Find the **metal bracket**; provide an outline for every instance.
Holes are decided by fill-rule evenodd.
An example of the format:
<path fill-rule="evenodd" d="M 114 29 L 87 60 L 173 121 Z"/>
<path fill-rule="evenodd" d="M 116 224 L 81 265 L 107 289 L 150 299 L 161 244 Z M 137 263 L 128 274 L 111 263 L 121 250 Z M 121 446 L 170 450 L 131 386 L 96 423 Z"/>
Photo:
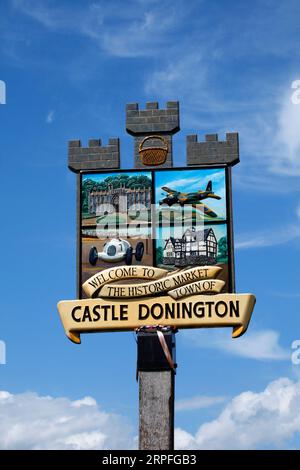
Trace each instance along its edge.
<path fill-rule="evenodd" d="M 177 366 L 175 356 L 175 345 L 176 347 L 175 334 L 178 331 L 171 327 L 150 326 L 152 327 L 145 327 L 137 330 L 137 348 L 138 352 L 137 357 L 137 371 L 160 371 L 171 370 L 175 373 Z"/>

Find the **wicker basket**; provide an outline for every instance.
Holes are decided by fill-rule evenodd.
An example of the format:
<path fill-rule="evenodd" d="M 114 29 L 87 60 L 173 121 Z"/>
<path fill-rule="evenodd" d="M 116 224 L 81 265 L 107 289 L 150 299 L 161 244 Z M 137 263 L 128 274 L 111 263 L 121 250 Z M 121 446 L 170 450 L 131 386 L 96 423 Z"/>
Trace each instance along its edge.
<path fill-rule="evenodd" d="M 155 135 L 151 135 L 143 139 L 139 146 L 139 153 L 142 163 L 149 166 L 151 165 L 155 166 L 156 165 L 160 165 L 164 163 L 166 159 L 168 151 L 168 141 L 161 136 Z M 159 147 L 147 147 L 143 148 L 145 142 L 149 140 L 154 140 L 152 139 L 157 139 L 163 142 L 163 146 Z"/>

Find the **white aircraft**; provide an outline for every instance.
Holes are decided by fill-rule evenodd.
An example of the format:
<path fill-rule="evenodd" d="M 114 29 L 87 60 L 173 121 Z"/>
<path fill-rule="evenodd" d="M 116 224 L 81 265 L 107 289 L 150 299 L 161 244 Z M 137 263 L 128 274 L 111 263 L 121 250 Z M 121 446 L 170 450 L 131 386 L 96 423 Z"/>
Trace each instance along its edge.
<path fill-rule="evenodd" d="M 133 256 L 134 254 L 137 261 L 141 261 L 143 257 L 144 251 L 144 242 L 138 242 L 134 251 L 129 241 L 119 238 L 114 238 L 105 243 L 101 252 L 98 252 L 96 247 L 91 247 L 89 254 L 89 261 L 91 265 L 95 266 L 99 258 L 100 259 L 107 262 L 119 262 L 125 260 L 126 265 L 131 265 Z"/>

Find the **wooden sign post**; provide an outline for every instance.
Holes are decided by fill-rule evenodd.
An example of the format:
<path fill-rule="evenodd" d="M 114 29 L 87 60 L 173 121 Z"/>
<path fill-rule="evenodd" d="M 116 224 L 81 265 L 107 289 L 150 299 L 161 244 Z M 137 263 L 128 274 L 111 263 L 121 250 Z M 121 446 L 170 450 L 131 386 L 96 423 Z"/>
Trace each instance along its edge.
<path fill-rule="evenodd" d="M 247 330 L 255 302 L 254 294 L 235 294 L 231 175 L 231 167 L 239 162 L 238 133 L 226 134 L 226 141 L 219 141 L 216 134 L 206 136 L 205 142 L 197 142 L 197 135 L 187 136 L 187 166 L 173 169 L 172 138 L 179 129 L 179 102 L 168 102 L 165 110 L 159 108 L 156 102 L 146 104 L 146 109 L 140 110 L 137 103 L 126 105 L 126 130 L 134 139 L 134 169 L 120 170 L 119 138 L 110 139 L 107 147 L 101 147 L 101 140 L 90 140 L 87 148 L 82 147 L 80 141 L 70 141 L 69 146 L 69 168 L 77 174 L 77 275 L 78 299 L 58 302 L 58 310 L 66 334 L 73 343 L 81 343 L 81 333 L 136 330 L 137 336 L 137 375 L 139 383 L 139 448 L 146 450 L 172 450 L 174 446 L 174 391 L 176 367 L 175 334 L 180 328 L 231 327 L 233 339 L 239 337 Z"/>

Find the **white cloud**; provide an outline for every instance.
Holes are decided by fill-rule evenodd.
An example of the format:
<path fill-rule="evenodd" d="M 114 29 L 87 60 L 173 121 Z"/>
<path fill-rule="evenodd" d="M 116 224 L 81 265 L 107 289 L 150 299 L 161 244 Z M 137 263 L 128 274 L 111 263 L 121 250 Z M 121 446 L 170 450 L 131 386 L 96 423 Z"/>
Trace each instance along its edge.
<path fill-rule="evenodd" d="M 271 170 L 277 173 L 290 175 L 291 176 L 300 175 L 300 103 L 293 101 L 293 94 L 296 92 L 291 88 L 283 97 L 278 114 L 278 131 L 276 135 L 276 142 L 278 146 L 275 159 L 271 163 Z"/>
<path fill-rule="evenodd" d="M 141 13 L 140 17 L 132 17 L 128 24 L 120 28 L 120 25 L 106 29 L 103 35 L 99 36 L 100 46 L 109 54 L 120 57 L 135 57 L 152 56 L 162 48 L 166 46 L 169 42 L 167 33 L 171 33 L 178 22 L 178 19 L 172 7 L 168 14 L 165 9 L 161 7 L 155 11 L 145 11 Z"/>
<path fill-rule="evenodd" d="M 166 99 L 170 99 L 170 97 L 179 96 L 184 102 L 185 106 L 188 106 L 190 113 L 192 106 L 199 111 L 198 105 L 204 106 L 207 101 L 206 93 L 207 83 L 207 72 L 208 62 L 202 58 L 202 48 L 198 47 L 189 53 L 185 52 L 190 48 L 185 44 L 181 44 L 178 49 L 178 60 L 171 58 L 163 65 L 149 74 L 145 84 L 145 89 L 148 94 L 162 97 Z"/>
<path fill-rule="evenodd" d="M 0 394 L 0 449 L 124 449 L 135 448 L 135 442 L 131 427 L 122 416 L 102 411 L 92 397 L 86 397 L 81 400 L 72 401 L 66 398 L 55 398 L 48 396 L 40 396 L 34 393 L 11 394 L 3 390 Z"/>
<path fill-rule="evenodd" d="M 224 23 L 222 28 L 216 28 L 212 34 L 204 20 L 201 32 L 192 30 L 188 38 L 184 38 L 175 51 L 158 64 L 147 76 L 145 82 L 145 90 L 149 97 L 154 95 L 164 99 L 175 97 L 182 102 L 182 128 L 200 130 L 209 128 L 222 134 L 228 131 L 239 131 L 240 137 L 243 168 L 240 174 L 240 183 L 247 182 L 256 171 L 260 179 L 263 173 L 268 176 L 266 183 L 257 187 L 261 191 L 267 190 L 278 191 L 277 175 L 300 176 L 300 104 L 296 105 L 291 102 L 292 91 L 287 73 L 283 72 L 274 79 L 264 66 L 259 73 L 251 67 L 247 72 L 233 78 L 230 71 L 234 65 L 228 57 L 243 57 L 247 70 L 247 56 L 255 51 L 255 57 L 259 60 L 266 56 L 281 55 L 291 62 L 296 59 L 296 55 L 290 52 L 292 42 L 287 39 L 296 29 L 294 16 L 299 7 L 295 1 L 290 10 L 284 6 L 275 5 L 267 14 L 262 14 L 266 7 L 261 3 L 258 12 L 259 20 L 253 13 L 242 19 L 237 18 L 235 34 L 226 34 L 226 25 L 229 32 L 231 25 Z M 276 31 L 280 29 L 282 34 L 280 41 L 274 34 L 275 28 L 276 23 Z M 281 22 L 283 17 L 290 19 L 285 23 Z M 238 42 L 237 37 L 245 39 Z M 262 42 L 257 37 L 263 37 Z"/>
<path fill-rule="evenodd" d="M 256 232 L 245 234 L 241 234 L 236 236 L 235 243 L 235 249 L 245 249 L 267 247 L 275 246 L 287 243 L 300 238 L 300 225 L 290 225 L 280 229 L 277 228 L 273 230 L 264 231 L 260 233 Z"/>
<path fill-rule="evenodd" d="M 199 186 L 199 177 L 197 176 L 195 177 L 186 178 L 180 179 L 176 179 L 168 181 L 163 185 L 169 187 L 172 189 L 178 189 L 183 186 L 186 187 L 187 185 L 198 184 Z M 159 188 L 159 192 L 161 189 L 162 188 Z"/>
<path fill-rule="evenodd" d="M 49 111 L 46 117 L 46 123 L 50 124 L 53 123 L 54 119 L 54 111 L 52 110 L 50 111 Z"/>
<path fill-rule="evenodd" d="M 283 348 L 279 343 L 279 333 L 273 330 L 250 331 L 245 335 L 239 338 L 233 339 L 231 337 L 230 330 L 216 329 L 200 329 L 198 330 L 187 330 L 183 332 L 185 339 L 190 345 L 202 348 L 210 348 L 217 349 L 224 352 L 238 356 L 258 360 L 286 360 L 290 357 L 290 353 Z"/>
<path fill-rule="evenodd" d="M 114 2 L 98 1 L 82 7 L 74 5 L 70 8 L 63 6 L 55 8 L 46 2 L 42 4 L 37 0 L 14 0 L 13 4 L 18 11 L 30 17 L 48 29 L 55 31 L 69 31 L 75 34 L 79 34 L 90 39 L 103 51 L 109 55 L 119 57 L 142 57 L 153 56 L 163 48 L 168 48 L 173 42 L 173 36 L 187 10 L 178 1 L 148 2 L 142 2 L 138 0 L 128 0 L 125 9 L 123 2 Z"/>
<path fill-rule="evenodd" d="M 197 396 L 185 399 L 176 400 L 175 405 L 175 406 L 176 411 L 186 411 L 195 410 L 203 408 L 207 408 L 207 407 L 216 405 L 224 402 L 226 398 L 221 396 L 209 397 L 211 396 L 203 396 L 199 395 L 201 396 Z"/>
<path fill-rule="evenodd" d="M 15 9 L 29 16 L 37 21 L 47 28 L 55 30 L 63 28 L 68 28 L 68 25 L 72 24 L 72 19 L 68 16 L 63 14 L 63 11 L 50 6 L 47 2 L 38 2 L 34 0 L 12 0 L 12 3 Z M 76 10 L 74 9 L 74 14 L 76 14 Z M 75 18 L 73 16 L 73 21 Z"/>
<path fill-rule="evenodd" d="M 274 193 L 281 198 L 292 193 L 298 193 L 300 190 L 299 178 L 291 178 L 288 174 L 270 173 L 266 171 L 259 165 L 249 167 L 246 161 L 243 160 L 242 165 L 235 168 L 234 187 L 238 187 L 238 188 L 248 192 L 253 190 L 254 187 L 257 193 Z"/>
<path fill-rule="evenodd" d="M 191 45 L 185 41 L 178 52 L 178 60 L 174 60 L 174 56 L 168 62 L 149 73 L 145 83 L 145 90 L 148 96 L 157 96 L 163 99 L 174 97 L 182 102 L 182 128 L 199 130 L 209 128 L 223 136 L 227 132 L 239 131 L 244 170 L 240 172 L 240 182 L 248 181 L 250 176 L 253 180 L 253 174 L 258 173 L 255 183 L 263 177 L 264 173 L 268 175 L 264 184 L 258 186 L 259 191 L 270 190 L 278 190 L 277 175 L 300 176 L 300 105 L 291 104 L 289 82 L 278 84 L 269 83 L 267 91 L 261 78 L 256 77 L 251 80 L 252 85 L 234 84 L 240 93 L 240 97 L 236 95 L 234 90 L 231 96 L 221 90 L 220 84 L 216 79 L 219 61 L 219 56 L 224 60 L 222 47 L 210 45 L 209 52 L 203 43 L 189 53 Z M 218 42 L 217 32 L 211 39 L 213 44 Z M 261 97 L 261 90 L 265 91 L 265 95 Z M 199 142 L 205 137 L 200 135 Z M 244 95 L 247 89 L 249 94 Z M 249 186 L 254 186 L 252 181 Z"/>
<path fill-rule="evenodd" d="M 280 449 L 292 447 L 291 440 L 299 436 L 300 430 L 300 381 L 294 382 L 286 378 L 279 378 L 268 385 L 264 391 L 260 392 L 249 391 L 242 393 L 231 400 L 220 414 L 217 419 L 201 425 L 195 435 L 188 433 L 180 428 L 175 430 L 175 449 L 264 449 L 269 448 Z"/>
<path fill-rule="evenodd" d="M 201 177 L 201 180 L 199 180 L 199 175 L 178 179 L 174 179 L 167 182 L 163 185 L 169 187 L 172 189 L 179 189 L 182 187 L 187 187 L 191 190 L 197 190 L 201 189 L 205 190 L 205 186 L 211 179 L 213 182 L 213 191 L 217 187 L 219 192 L 219 187 L 218 183 L 221 182 L 220 189 L 223 189 L 223 183 L 225 180 L 224 174 L 222 171 L 206 175 L 205 177 Z M 160 192 L 160 187 L 159 190 Z"/>
<path fill-rule="evenodd" d="M 241 138 L 241 154 L 244 159 L 238 183 L 239 187 L 247 189 L 257 182 L 263 174 L 267 175 L 266 184 L 257 185 L 260 191 L 278 191 L 278 175 L 284 175 L 289 179 L 300 175 L 299 151 L 300 147 L 300 105 L 293 104 L 290 99 L 293 91 L 286 72 L 276 76 L 276 82 L 264 66 L 259 73 L 251 67 L 248 74 L 236 74 L 233 79 L 230 71 L 236 66 L 229 61 L 231 57 L 247 58 L 249 50 L 259 59 L 266 56 L 278 56 L 296 60 L 293 36 L 297 31 L 296 19 L 299 6 L 295 1 L 289 9 L 283 5 L 273 5 L 271 10 L 262 3 L 258 10 L 258 15 L 251 13 L 245 17 L 236 19 L 236 31 L 234 35 L 230 34 L 232 17 L 223 18 L 221 28 L 218 22 L 212 33 L 209 17 L 199 15 L 199 2 L 162 1 L 128 0 L 124 9 L 121 2 L 97 1 L 84 6 L 76 4 L 70 8 L 66 2 L 54 7 L 49 1 L 27 0 L 12 0 L 17 11 L 31 18 L 50 31 L 67 31 L 92 41 L 102 53 L 112 57 L 149 58 L 148 66 L 143 66 L 145 81 L 145 90 L 150 99 L 154 96 L 166 99 L 178 99 L 182 101 L 182 128 L 206 129 L 210 128 L 222 134 L 226 131 L 239 131 Z M 79 77 L 87 67 L 81 67 L 75 75 Z M 280 39 L 273 33 L 280 30 Z M 197 9 L 197 24 L 193 21 Z M 191 25 L 187 33 L 186 24 Z M 230 94 L 226 85 L 230 83 Z"/>
<path fill-rule="evenodd" d="M 188 450 L 195 449 L 196 447 L 195 440 L 193 436 L 191 434 L 180 428 L 175 428 L 175 434 L 174 438 L 175 442 L 175 449 L 178 450 Z"/>

